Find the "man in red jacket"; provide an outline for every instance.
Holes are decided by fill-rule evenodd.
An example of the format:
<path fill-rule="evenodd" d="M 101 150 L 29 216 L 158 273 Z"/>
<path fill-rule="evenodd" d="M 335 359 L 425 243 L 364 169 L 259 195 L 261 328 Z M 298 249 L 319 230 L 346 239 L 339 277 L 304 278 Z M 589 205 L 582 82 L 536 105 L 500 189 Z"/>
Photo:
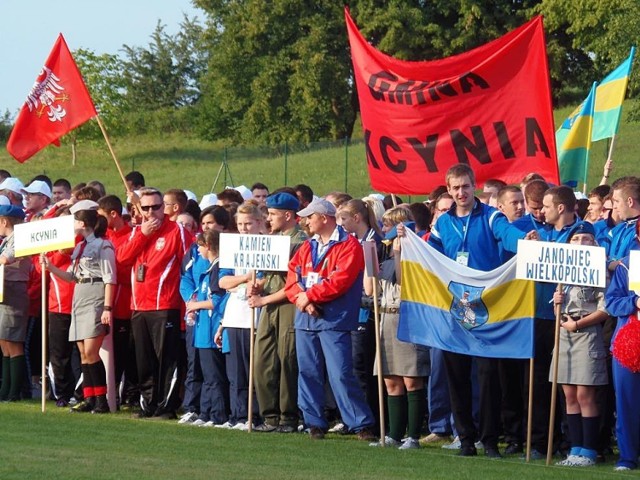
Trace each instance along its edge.
<path fill-rule="evenodd" d="M 164 215 L 163 194 L 154 188 L 145 188 L 140 191 L 140 208 L 142 212 L 142 223 L 134 229 L 129 241 L 117 250 L 116 257 L 120 265 L 131 266 L 132 299 L 131 303 L 132 315 L 131 325 L 135 343 L 136 359 L 141 395 L 141 407 L 140 418 L 152 417 L 170 419 L 177 418 L 175 413 L 178 403 L 177 363 L 180 332 L 180 310 L 182 301 L 179 291 L 181 261 L 188 244 L 183 227 Z"/>

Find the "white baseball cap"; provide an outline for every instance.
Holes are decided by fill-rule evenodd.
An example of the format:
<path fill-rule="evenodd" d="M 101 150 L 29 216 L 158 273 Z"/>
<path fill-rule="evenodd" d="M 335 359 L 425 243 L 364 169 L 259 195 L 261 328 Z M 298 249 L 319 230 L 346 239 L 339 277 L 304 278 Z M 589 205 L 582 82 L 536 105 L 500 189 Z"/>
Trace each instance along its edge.
<path fill-rule="evenodd" d="M 22 194 L 22 190 L 24 189 L 24 185 L 18 178 L 14 177 L 7 177 L 0 185 L 0 190 L 9 190 L 13 192 L 18 194 Z"/>
<path fill-rule="evenodd" d="M 52 193 L 50 188 L 46 182 L 39 180 L 35 180 L 28 185 L 29 186 L 22 188 L 22 192 L 33 194 L 41 194 L 46 196 L 51 199 Z"/>
<path fill-rule="evenodd" d="M 201 210 L 203 210 L 208 207 L 214 205 L 216 205 L 218 200 L 217 195 L 213 193 L 204 194 L 200 202 L 199 206 Z"/>

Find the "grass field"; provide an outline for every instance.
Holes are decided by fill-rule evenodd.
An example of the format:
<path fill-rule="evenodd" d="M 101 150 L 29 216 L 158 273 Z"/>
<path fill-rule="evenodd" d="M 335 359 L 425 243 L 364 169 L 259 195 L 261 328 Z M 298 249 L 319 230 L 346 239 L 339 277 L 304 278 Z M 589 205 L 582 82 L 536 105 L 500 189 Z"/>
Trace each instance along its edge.
<path fill-rule="evenodd" d="M 226 148 L 218 144 L 176 135 L 112 139 L 113 146 L 125 174 L 134 169 L 142 171 L 148 184 L 164 190 L 171 188 L 186 188 L 200 196 L 211 191 L 217 174 L 221 173 L 213 191 L 219 191 L 233 180 L 234 185 L 250 185 L 259 180 L 273 189 L 284 184 L 292 185 L 304 183 L 320 194 L 335 190 L 347 191 L 354 196 L 363 196 L 371 191 L 366 166 L 364 143 L 360 139 L 345 147 L 342 142 L 317 144 L 302 148 L 298 146 L 282 147 L 278 149 L 256 148 Z M 4 148 L 0 149 L 0 166 L 26 182 L 36 174 L 45 173 L 54 179 L 64 177 L 75 183 L 97 179 L 103 181 L 110 192 L 123 195 L 124 189 L 116 168 L 104 141 L 80 142 L 77 149 L 78 157 L 76 166 L 71 166 L 71 147 L 64 143 L 60 148 L 48 147 L 22 165 L 12 159 Z M 638 174 L 638 139 L 640 135 L 640 125 L 627 123 L 624 114 L 614 151 L 615 167 L 611 178 Z M 599 182 L 606 157 L 607 141 L 600 141 L 593 145 L 590 164 L 589 186 L 593 187 Z M 572 108 L 555 111 L 557 126 L 571 112 Z M 229 170 L 220 172 L 223 159 L 226 159 Z M 361 136 L 361 128 L 357 126 L 355 132 Z"/>
<path fill-rule="evenodd" d="M 0 479 L 169 479 L 299 479 L 415 479 L 420 478 L 458 480 L 502 479 L 506 480 L 640 478 L 640 472 L 614 473 L 612 460 L 589 469 L 546 466 L 542 460 L 527 464 L 517 455 L 498 460 L 486 459 L 481 455 L 474 458 L 458 458 L 455 451 L 445 450 L 436 445 L 412 451 L 372 448 L 350 436 L 329 435 L 324 441 L 313 441 L 303 434 L 267 434 L 200 428 L 164 421 L 135 420 L 125 413 L 102 416 L 68 413 L 67 409 L 58 409 L 50 402 L 44 415 L 40 411 L 40 402 L 34 401 L 0 405 Z"/>

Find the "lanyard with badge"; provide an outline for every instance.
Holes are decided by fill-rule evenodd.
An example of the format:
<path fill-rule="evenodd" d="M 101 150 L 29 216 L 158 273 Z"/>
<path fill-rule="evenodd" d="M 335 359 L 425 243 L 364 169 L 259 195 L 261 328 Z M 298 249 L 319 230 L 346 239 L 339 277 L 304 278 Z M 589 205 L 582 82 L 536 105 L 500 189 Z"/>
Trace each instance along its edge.
<path fill-rule="evenodd" d="M 464 266 L 468 266 L 469 258 L 469 252 L 465 251 L 466 237 L 468 232 L 471 213 L 467 216 L 466 223 L 463 227 L 462 233 L 457 227 L 453 221 L 452 226 L 453 228 L 462 240 L 461 250 L 456 253 L 456 262 Z M 458 216 L 454 218 L 459 218 Z"/>

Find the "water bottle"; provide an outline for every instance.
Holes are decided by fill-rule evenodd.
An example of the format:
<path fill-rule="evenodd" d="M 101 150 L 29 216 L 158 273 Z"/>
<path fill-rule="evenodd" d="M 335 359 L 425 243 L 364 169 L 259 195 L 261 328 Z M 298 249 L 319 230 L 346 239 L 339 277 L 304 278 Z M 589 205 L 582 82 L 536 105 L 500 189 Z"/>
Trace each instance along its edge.
<path fill-rule="evenodd" d="M 196 322 L 196 312 L 194 311 L 188 311 L 185 315 L 184 319 L 187 326 L 194 326 Z M 196 295 L 193 295 L 191 299 L 192 300 L 196 300 Z"/>

